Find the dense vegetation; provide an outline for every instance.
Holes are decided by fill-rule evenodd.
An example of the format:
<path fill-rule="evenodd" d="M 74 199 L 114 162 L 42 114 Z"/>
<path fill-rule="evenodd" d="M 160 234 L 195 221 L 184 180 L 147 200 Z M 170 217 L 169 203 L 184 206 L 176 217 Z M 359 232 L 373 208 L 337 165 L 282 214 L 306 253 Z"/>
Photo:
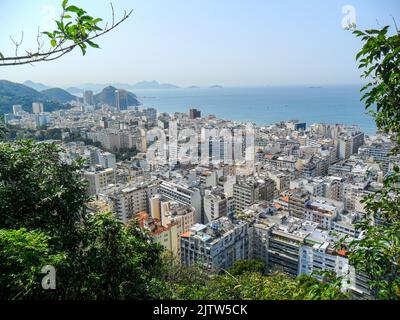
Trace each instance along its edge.
<path fill-rule="evenodd" d="M 363 238 L 359 241 L 351 241 L 349 248 L 349 257 L 352 264 L 359 270 L 367 275 L 370 280 L 370 287 L 373 297 L 377 299 L 400 299 L 400 293 L 400 188 L 400 169 L 396 164 L 393 170 L 385 179 L 383 189 L 363 199 L 367 213 L 358 225 L 363 234 Z M 399 154 L 400 138 L 400 33 L 397 29 L 393 35 L 389 35 L 389 25 L 379 30 L 354 31 L 355 36 L 361 37 L 364 44 L 362 49 L 358 54 L 359 68 L 365 70 L 361 76 L 370 82 L 361 89 L 364 93 L 362 98 L 365 102 L 366 108 L 374 116 L 378 128 L 391 135 L 397 146 L 392 150 L 392 154 Z"/>
<path fill-rule="evenodd" d="M 23 298 L 98 299 L 149 298 L 149 283 L 157 274 L 159 270 L 161 249 L 155 244 L 151 243 L 148 237 L 134 221 L 125 226 L 116 220 L 111 213 L 88 214 L 85 205 L 89 199 L 85 192 L 85 185 L 78 172 L 82 163 L 76 162 L 68 164 L 61 161 L 58 146 L 46 143 L 37 143 L 30 141 L 19 141 L 10 143 L 4 142 L 0 143 L 0 242 L 1 299 Z M 43 276 L 40 271 L 44 265 L 53 265 L 57 271 L 57 290 L 42 290 L 40 280 Z"/>

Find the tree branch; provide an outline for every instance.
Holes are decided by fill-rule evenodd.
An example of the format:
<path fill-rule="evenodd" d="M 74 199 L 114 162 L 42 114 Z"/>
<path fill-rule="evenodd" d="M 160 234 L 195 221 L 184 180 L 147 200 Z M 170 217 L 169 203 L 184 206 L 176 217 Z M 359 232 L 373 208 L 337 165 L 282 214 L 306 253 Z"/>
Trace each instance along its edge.
<path fill-rule="evenodd" d="M 68 46 L 62 47 L 68 39 L 65 38 L 61 39 L 58 44 L 47 52 L 40 52 L 43 46 L 43 42 L 40 44 L 40 34 L 38 29 L 37 41 L 38 45 L 38 51 L 34 53 L 27 52 L 27 54 L 23 56 L 18 56 L 18 48 L 21 44 L 23 40 L 23 32 L 20 42 L 16 42 L 12 37 L 11 39 L 16 47 L 15 57 L 2 57 L 0 54 L 0 66 L 8 66 L 17 65 L 30 64 L 41 61 L 50 61 L 55 60 L 72 51 L 75 47 L 84 45 L 89 42 L 109 32 L 119 26 L 123 22 L 129 18 L 133 11 L 133 10 L 128 11 L 130 12 L 124 11 L 123 17 L 119 21 L 115 22 L 115 17 L 114 8 L 111 2 L 112 16 L 112 24 L 109 28 L 106 23 L 106 26 L 100 33 L 94 32 L 94 35 L 87 37 Z"/>

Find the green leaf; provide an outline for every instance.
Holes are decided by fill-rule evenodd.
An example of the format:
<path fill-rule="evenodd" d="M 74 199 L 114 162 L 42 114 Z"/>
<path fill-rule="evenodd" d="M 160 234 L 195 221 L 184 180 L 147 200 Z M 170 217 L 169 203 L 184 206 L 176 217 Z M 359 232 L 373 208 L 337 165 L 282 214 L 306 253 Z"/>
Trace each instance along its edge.
<path fill-rule="evenodd" d="M 85 55 L 86 53 L 86 46 L 82 45 L 79 46 L 82 52 L 82 55 Z"/>
<path fill-rule="evenodd" d="M 100 18 L 97 18 L 93 20 L 92 23 L 95 24 L 99 23 L 100 22 L 104 20 Z"/>
<path fill-rule="evenodd" d="M 89 40 L 86 41 L 91 47 L 96 48 L 100 48 L 99 45 Z"/>
<path fill-rule="evenodd" d="M 73 12 L 78 14 L 78 16 L 83 14 L 84 10 L 74 5 L 70 5 L 72 6 L 68 6 L 65 10 L 69 12 Z"/>
<path fill-rule="evenodd" d="M 4 59 L 4 55 L 0 52 L 0 59 Z"/>
<path fill-rule="evenodd" d="M 55 39 L 52 39 L 51 42 L 50 41 L 52 47 L 55 47 L 57 43 Z"/>
<path fill-rule="evenodd" d="M 62 4 L 62 8 L 65 9 L 68 2 L 68 0 L 63 0 Z"/>
<path fill-rule="evenodd" d="M 51 38 L 53 38 L 53 36 L 54 38 L 53 33 L 49 32 L 42 32 L 42 34 L 44 34 Z"/>

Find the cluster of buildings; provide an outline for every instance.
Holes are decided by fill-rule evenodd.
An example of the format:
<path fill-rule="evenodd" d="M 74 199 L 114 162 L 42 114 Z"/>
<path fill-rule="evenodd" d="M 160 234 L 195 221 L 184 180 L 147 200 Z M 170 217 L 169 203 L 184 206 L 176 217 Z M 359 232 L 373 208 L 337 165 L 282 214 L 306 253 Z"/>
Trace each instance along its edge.
<path fill-rule="evenodd" d="M 41 102 L 32 102 L 32 112 L 28 112 L 24 111 L 22 105 L 13 105 L 12 110 L 13 108 L 13 113 L 5 114 L 4 119 L 6 124 L 16 125 L 20 125 L 27 128 L 37 129 L 38 128 L 47 126 L 50 122 L 50 118 L 49 113 L 45 112 L 44 104 Z"/>
<path fill-rule="evenodd" d="M 248 140 L 247 124 L 219 119 L 211 115 L 203 118 L 199 110 L 192 109 L 187 113 L 163 114 L 152 108 L 129 107 L 125 111 L 105 105 L 86 109 L 79 104 L 74 108 L 47 114 L 49 127 L 62 129 L 65 139 L 73 134 L 98 144 L 94 146 L 78 142 L 62 142 L 65 160 L 84 158 L 87 162 L 81 173 L 87 184 L 87 192 L 101 207 L 115 212 L 116 218 L 124 222 L 134 219 L 149 232 L 152 238 L 174 254 L 186 265 L 201 264 L 210 272 L 218 272 L 230 268 L 236 260 L 259 259 L 264 261 L 269 271 L 280 270 L 294 276 L 305 274 L 320 277 L 317 272 L 329 270 L 343 277 L 343 286 L 361 297 L 369 294 L 365 277 L 350 265 L 345 248 L 340 248 L 335 244 L 345 235 L 349 241 L 361 236 L 355 224 L 365 213 L 363 197 L 382 188 L 384 179 L 399 159 L 388 153 L 394 145 L 386 134 L 367 136 L 355 126 L 320 124 L 309 125 L 298 121 L 282 122 L 266 126 L 253 126 L 252 140 Z M 241 135 L 231 140 L 229 134 L 207 137 L 207 154 L 201 156 L 202 161 L 190 161 L 190 156 L 199 155 L 204 146 L 204 139 L 194 140 L 195 149 L 185 150 L 185 143 L 192 138 L 190 134 L 182 134 L 165 154 L 184 155 L 189 161 L 168 161 L 156 163 L 148 160 L 147 150 L 158 141 L 152 133 L 156 127 L 172 142 L 171 128 L 201 133 L 202 128 L 228 133 L 242 128 Z M 129 160 L 117 162 L 114 153 L 122 149 L 134 149 L 138 153 Z M 86 92 L 84 106 L 93 104 L 93 96 Z M 14 113 L 22 119 L 30 118 L 17 108 Z M 43 114 L 43 107 L 35 105 L 34 112 Z M 236 150 L 247 157 L 235 157 Z"/>

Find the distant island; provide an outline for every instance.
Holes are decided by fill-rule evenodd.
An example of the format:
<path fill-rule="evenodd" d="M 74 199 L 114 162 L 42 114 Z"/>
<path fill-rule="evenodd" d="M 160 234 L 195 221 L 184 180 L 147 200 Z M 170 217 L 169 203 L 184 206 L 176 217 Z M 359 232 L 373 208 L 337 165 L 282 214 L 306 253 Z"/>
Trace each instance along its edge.
<path fill-rule="evenodd" d="M 181 87 L 168 83 L 160 83 L 154 80 L 152 81 L 145 81 L 139 82 L 133 85 L 132 85 L 130 89 L 176 89 Z"/>
<path fill-rule="evenodd" d="M 73 95 L 82 96 L 84 90 L 89 90 L 98 93 L 102 91 L 105 87 L 110 86 L 130 91 L 139 90 L 143 90 L 150 89 L 148 90 L 173 89 L 201 89 L 201 87 L 196 85 L 192 85 L 185 87 L 181 87 L 177 85 L 170 83 L 161 83 L 155 80 L 150 81 L 141 81 L 133 84 L 127 83 L 83 83 L 75 85 L 69 86 L 62 86 L 61 88 L 69 93 Z M 38 91 L 42 91 L 47 89 L 54 88 L 53 86 L 45 84 L 40 83 L 36 83 L 30 80 L 24 81 L 24 85 L 34 89 Z M 224 87 L 216 84 L 204 88 L 215 89 L 221 89 Z"/>
<path fill-rule="evenodd" d="M 311 86 L 308 88 L 314 89 L 318 89 L 323 87 L 317 86 Z"/>

